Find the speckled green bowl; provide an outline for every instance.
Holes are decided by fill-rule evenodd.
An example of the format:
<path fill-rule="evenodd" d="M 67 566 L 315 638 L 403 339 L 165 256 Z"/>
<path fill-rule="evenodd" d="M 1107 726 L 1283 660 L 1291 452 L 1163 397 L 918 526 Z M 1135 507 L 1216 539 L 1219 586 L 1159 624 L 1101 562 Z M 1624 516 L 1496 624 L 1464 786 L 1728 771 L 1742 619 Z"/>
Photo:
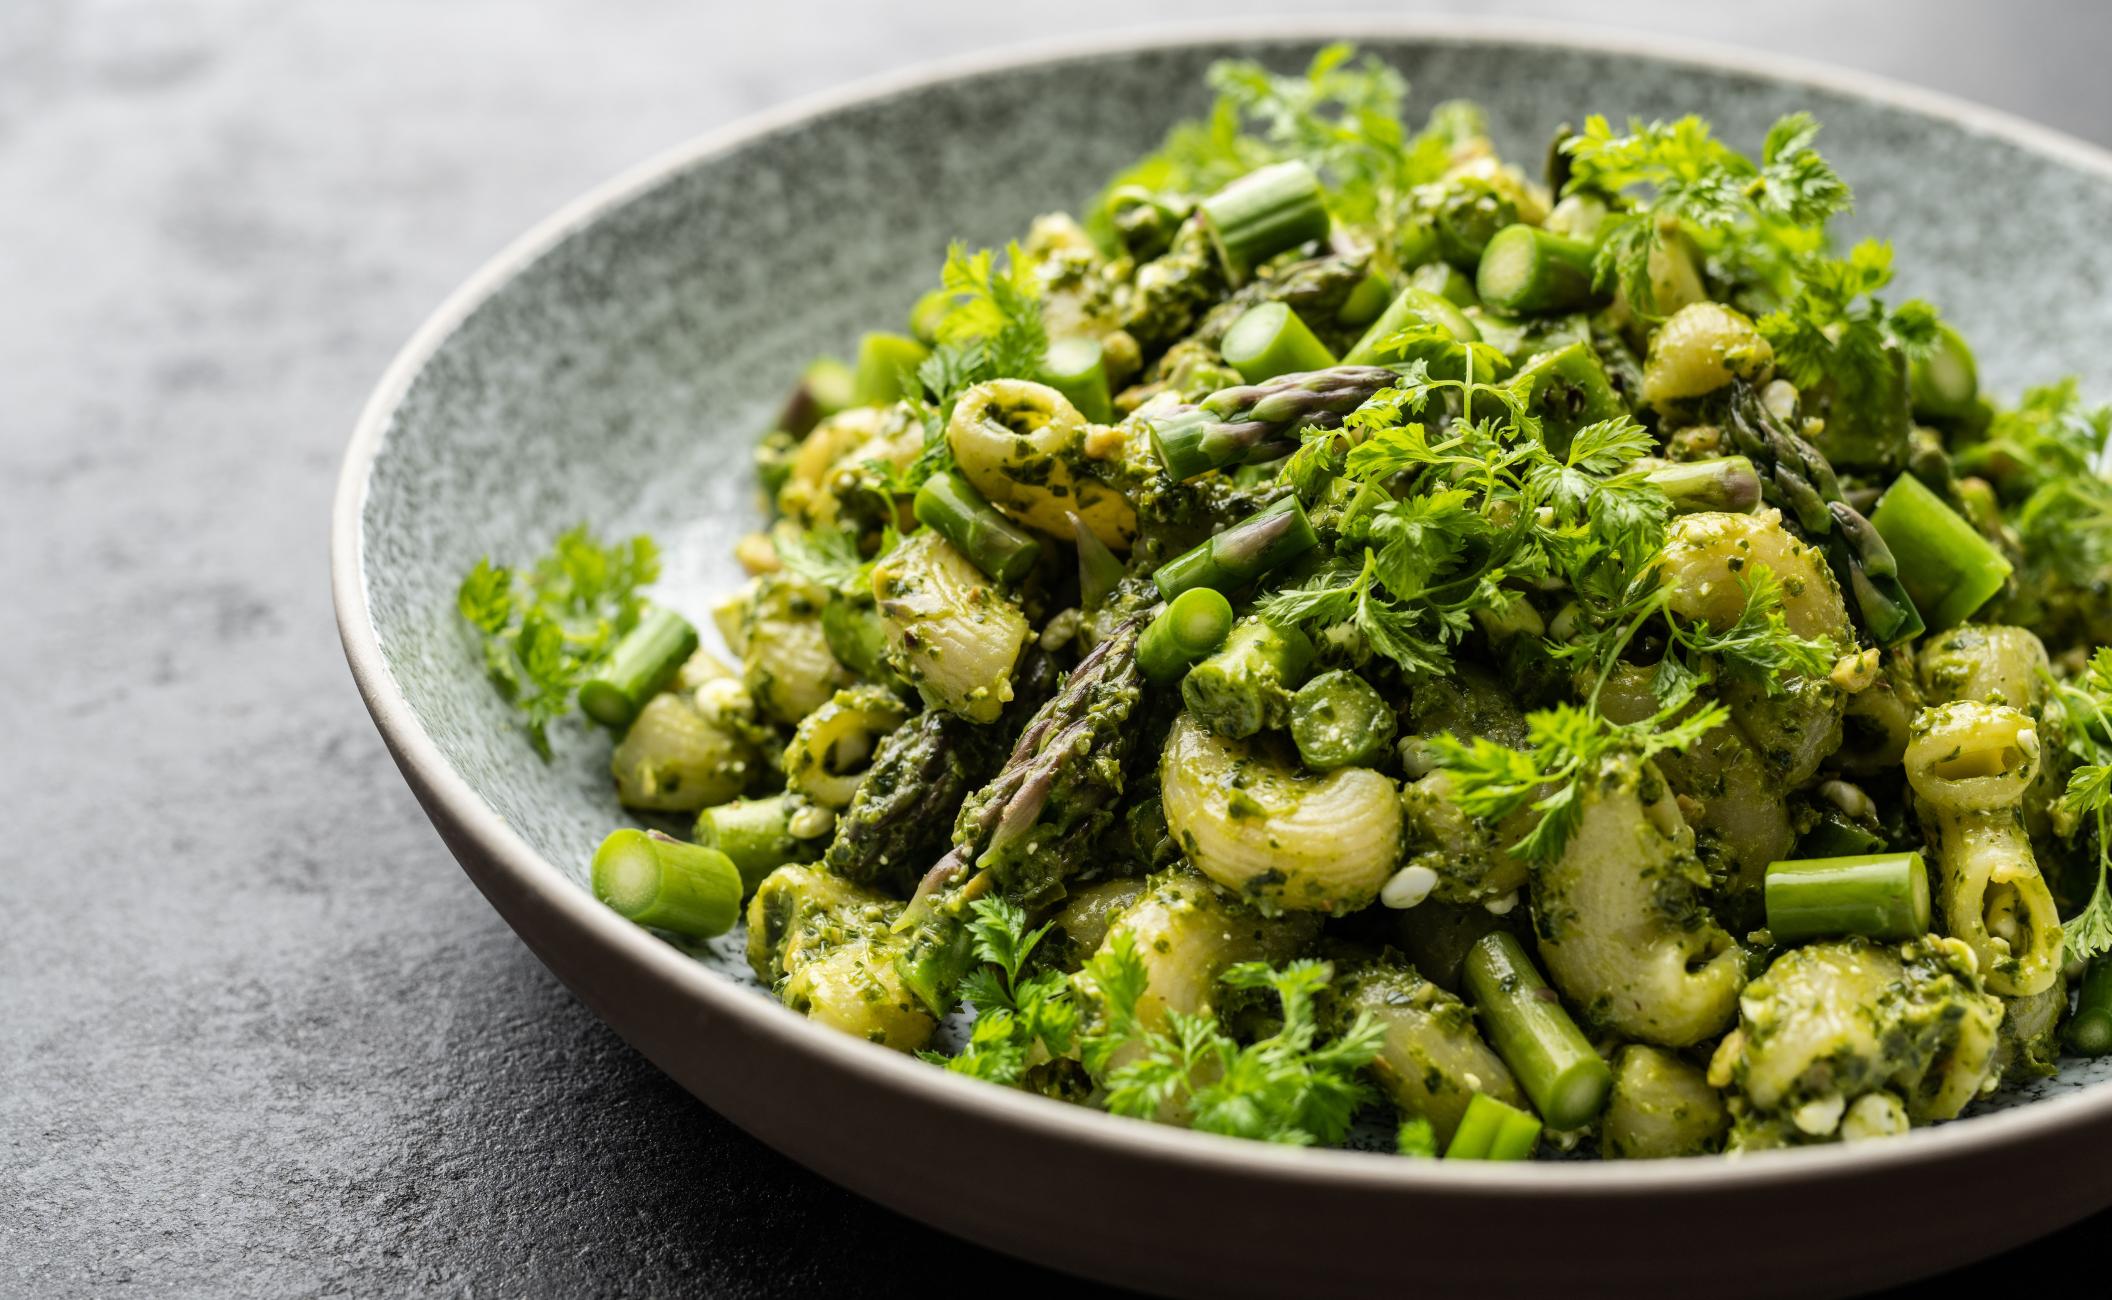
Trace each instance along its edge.
<path fill-rule="evenodd" d="M 1934 298 L 1977 344 L 1983 375 L 2006 392 L 2071 370 L 2111 394 L 2112 158 L 2061 136 L 1929 94 L 1831 72 L 1540 28 L 1357 22 L 1348 30 L 1238 29 L 965 63 L 834 96 L 717 133 L 621 177 L 538 226 L 459 291 L 415 337 L 382 381 L 353 438 L 338 502 L 333 555 L 338 616 L 357 683 L 404 773 L 465 869 L 541 958 L 634 1044 L 712 1106 L 821 1173 L 936 1226 L 1066 1269 L 1163 1291 L 1225 1295 L 1469 1287 L 1482 1294 L 1837 1294 L 1933 1271 L 2052 1229 L 2112 1200 L 2112 1063 L 2079 1065 L 1972 1118 L 1889 1142 L 1743 1158 L 1638 1164 L 1442 1165 L 1360 1153 L 1281 1150 L 1145 1125 L 976 1084 L 804 1023 L 753 986 L 731 936 L 696 962 L 604 912 L 579 885 L 593 844 L 622 817 L 607 787 L 604 739 L 570 732 L 549 767 L 535 761 L 480 675 L 451 593 L 477 555 L 527 556 L 567 521 L 652 531 L 671 546 L 666 596 L 691 610 L 738 577 L 728 545 L 755 522 L 747 448 L 805 358 L 901 315 L 953 237 L 999 242 L 1041 210 L 1079 205 L 1103 177 L 1203 103 L 1202 70 L 1226 54 L 1300 65 L 1323 38 L 1351 35 L 1404 70 L 1421 105 L 1464 94 L 1483 101 L 1507 153 L 1536 158 L 1555 124 L 1585 115 L 1707 113 L 1730 140 L 1753 143 L 1778 113 L 1809 107 L 1862 203 L 1855 225 L 1895 240 L 1904 291 Z"/>

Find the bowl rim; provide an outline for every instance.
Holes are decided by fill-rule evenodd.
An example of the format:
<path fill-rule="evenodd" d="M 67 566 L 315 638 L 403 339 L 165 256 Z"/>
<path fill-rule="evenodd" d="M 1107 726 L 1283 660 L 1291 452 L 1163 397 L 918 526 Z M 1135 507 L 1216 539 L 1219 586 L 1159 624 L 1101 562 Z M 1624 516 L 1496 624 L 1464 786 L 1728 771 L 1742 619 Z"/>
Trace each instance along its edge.
<path fill-rule="evenodd" d="M 1181 1162 L 1202 1174 L 1269 1178 L 1284 1183 L 1324 1182 L 1336 1189 L 1478 1195 L 1539 1194 L 1637 1197 L 1798 1182 L 1892 1167 L 1934 1167 L 1992 1147 L 2055 1137 L 2063 1128 L 2112 1120 L 2112 1082 L 1913 1132 L 1886 1142 L 1753 1153 L 1730 1159 L 1445 1164 L 1342 1149 L 1286 1148 L 1132 1120 L 977 1081 L 815 1025 L 721 976 L 604 907 L 511 828 L 454 767 L 423 728 L 387 666 L 370 610 L 365 576 L 363 514 L 371 473 L 400 403 L 427 362 L 466 319 L 515 275 L 582 228 L 688 168 L 815 117 L 964 77 L 1136 51 L 1253 40 L 1397 39 L 1449 44 L 1584 49 L 1806 86 L 1938 119 L 2112 180 L 2112 153 L 2060 131 L 1944 93 L 1800 58 L 1605 26 L 1504 18 L 1363 16 L 1161 23 L 1007 46 L 915 65 L 801 97 L 689 139 L 614 175 L 531 226 L 463 281 L 417 329 L 388 365 L 357 419 L 334 492 L 330 548 L 334 613 L 351 673 L 376 725 L 406 775 L 440 806 L 492 867 L 596 942 L 684 996 L 821 1068 L 848 1071 L 867 1087 L 942 1102 L 988 1121 L 1121 1156 Z"/>

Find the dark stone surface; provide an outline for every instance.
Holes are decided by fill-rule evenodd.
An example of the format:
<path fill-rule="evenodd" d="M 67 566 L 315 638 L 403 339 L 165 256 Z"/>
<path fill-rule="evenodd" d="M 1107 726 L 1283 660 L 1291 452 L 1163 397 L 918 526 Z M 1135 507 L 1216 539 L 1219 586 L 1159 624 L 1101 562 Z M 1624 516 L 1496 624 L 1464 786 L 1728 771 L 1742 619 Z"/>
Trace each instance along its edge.
<path fill-rule="evenodd" d="M 7 596 L 0 660 L 0 1293 L 17 1295 L 380 1293 L 881 1294 L 969 1278 L 997 1293 L 1049 1276 L 948 1240 L 816 1180 L 733 1129 L 648 1067 L 558 987 L 467 885 L 403 788 L 348 683 L 330 620 L 325 561 L 329 496 L 344 438 L 364 393 L 403 337 L 479 261 L 538 216 L 623 165 L 742 112 L 889 67 L 1042 33 L 1009 6 L 712 5 L 287 0 L 0 3 L 0 579 Z M 1669 2 L 1596 7 L 1632 25 L 1754 40 L 1912 77 L 2080 130 L 2112 131 L 2112 90 L 2090 65 L 2108 32 L 2103 14 L 2051 5 L 1771 6 L 1767 33 Z M 1137 5 L 1078 0 L 1076 30 L 1138 22 Z M 1160 18 L 1265 9 L 1259 3 L 1156 5 Z M 1559 5 L 1480 3 L 1433 7 L 1531 14 Z M 2020 1269 L 1998 1260 L 1959 1279 L 1992 1282 Z M 2104 1217 L 2058 1238 L 2076 1255 Z"/>

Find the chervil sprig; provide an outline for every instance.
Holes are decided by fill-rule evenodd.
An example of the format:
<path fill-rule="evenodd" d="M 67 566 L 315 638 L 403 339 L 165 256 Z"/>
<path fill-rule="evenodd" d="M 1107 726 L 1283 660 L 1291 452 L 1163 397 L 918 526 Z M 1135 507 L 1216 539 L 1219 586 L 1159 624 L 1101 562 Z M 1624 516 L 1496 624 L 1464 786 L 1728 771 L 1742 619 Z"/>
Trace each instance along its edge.
<path fill-rule="evenodd" d="M 1106 192 L 1134 188 L 1179 194 L 1205 194 L 1263 165 L 1295 159 L 1309 163 L 1324 179 L 1328 208 L 1337 221 L 1372 231 L 1381 258 L 1391 256 L 1403 198 L 1412 187 L 1441 177 L 1449 159 L 1446 133 L 1434 127 L 1410 136 L 1400 115 L 1407 88 L 1399 73 L 1372 55 L 1358 61 L 1353 46 L 1340 43 L 1321 48 L 1303 74 L 1281 76 L 1250 60 L 1226 60 L 1211 66 L 1208 81 L 1218 97 L 1208 118 L 1175 126 L 1161 149 L 1115 177 Z M 1088 223 L 1108 233 L 1105 195 Z"/>
<path fill-rule="evenodd" d="M 2078 765 L 2072 770 L 2059 807 L 2065 817 L 2074 818 L 2082 835 L 2095 840 L 2099 871 L 2091 896 L 2081 911 L 2064 924 L 2064 945 L 2068 960 L 2080 961 L 2112 951 L 2112 648 L 2099 648 L 2083 673 L 2073 680 L 2047 679 L 2062 717 L 2065 746 Z"/>
<path fill-rule="evenodd" d="M 1568 191 L 1589 190 L 1632 198 L 1635 208 L 1616 216 L 1599 249 L 1594 268 L 1602 284 L 1618 283 L 1630 304 L 1647 317 L 1659 314 L 1649 264 L 1674 229 L 1698 237 L 1707 250 L 1727 259 L 1736 278 L 1757 281 L 1781 292 L 1783 262 L 1823 247 L 1825 222 L 1853 208 L 1849 188 L 1813 146 L 1818 126 L 1808 114 L 1795 113 L 1778 120 L 1768 133 L 1758 164 L 1714 137 L 1708 123 L 1692 114 L 1669 123 L 1631 119 L 1625 133 L 1618 133 L 1602 115 L 1589 118 L 1583 131 L 1562 144 L 1572 163 Z"/>
<path fill-rule="evenodd" d="M 578 687 L 603 662 L 619 637 L 635 625 L 645 605 L 640 590 L 659 576 L 659 552 L 651 538 L 642 535 L 614 544 L 603 544 L 582 525 L 558 534 L 549 551 L 524 572 L 493 565 L 488 556 L 480 559 L 457 589 L 457 609 L 479 634 L 486 674 L 501 695 L 523 713 L 523 726 L 533 748 L 546 762 L 552 757 L 547 727 L 567 711 Z"/>
<path fill-rule="evenodd" d="M 1148 980 L 1132 936 L 1121 932 L 1088 964 L 1085 972 L 1100 1001 L 1100 1022 L 1084 1039 L 1084 1063 L 1104 1089 L 1104 1104 L 1112 1113 L 1153 1119 L 1170 1107 L 1187 1111 L 1196 1130 L 1294 1145 L 1333 1144 L 1345 1137 L 1355 1112 L 1375 1096 L 1361 1074 L 1382 1046 L 1384 1030 L 1364 1012 L 1339 1036 L 1322 1040 L 1314 1000 L 1333 978 L 1331 964 L 1299 959 L 1279 968 L 1255 961 L 1228 968 L 1219 979 L 1229 989 L 1273 992 L 1279 1006 L 1280 1024 L 1274 1033 L 1244 1045 L 1225 1032 L 1214 1014 L 1168 1011 L 1160 1028 L 1146 1028 L 1137 1007 Z M 1109 1068 L 1118 1053 L 1126 1059 Z"/>
<path fill-rule="evenodd" d="M 1692 688 L 1680 692 L 1651 718 L 1628 724 L 1615 723 L 1588 708 L 1565 704 L 1527 714 L 1528 748 L 1516 750 L 1479 736 L 1466 742 L 1445 734 L 1433 739 L 1438 766 L 1452 775 L 1454 801 L 1470 815 L 1495 822 L 1527 808 L 1540 814 L 1532 829 L 1509 849 L 1535 865 L 1553 860 L 1566 847 L 1581 818 L 1583 786 L 1605 758 L 1624 753 L 1642 761 L 1664 752 L 1687 749 L 1729 718 L 1727 707 L 1712 702 L 1680 717 L 1694 702 Z"/>
<path fill-rule="evenodd" d="M 1539 421 L 1515 389 L 1464 379 L 1431 379 L 1426 365 L 1406 367 L 1398 385 L 1377 392 L 1336 430 L 1313 434 L 1282 471 L 1285 480 L 1314 493 L 1332 473 L 1356 487 L 1335 518 L 1338 556 L 1299 584 L 1263 598 L 1259 611 L 1272 621 L 1317 627 L 1351 623 L 1373 651 L 1415 672 L 1449 672 L 1451 648 L 1471 630 L 1474 610 L 1498 614 L 1522 596 L 1506 583 L 1553 576 L 1610 604 L 1662 543 L 1670 502 L 1634 463 L 1654 446 L 1648 433 L 1625 416 L 1579 429 L 1559 456 L 1541 442 Z M 1439 398 L 1462 413 L 1435 434 L 1425 418 Z M 1466 417 L 1478 399 L 1484 419 Z"/>
<path fill-rule="evenodd" d="M 1054 969 L 1022 978 L 1021 970 L 1051 927 L 1047 924 L 1029 931 L 1023 910 L 1000 897 L 975 899 L 967 926 L 975 956 L 983 964 L 962 980 L 961 993 L 978 1013 L 966 1049 L 950 1058 L 941 1053 L 925 1053 L 925 1058 L 945 1065 L 948 1069 L 1007 1086 L 1021 1084 L 1037 1050 L 1052 1058 L 1071 1051 L 1078 1025 L 1078 1014 L 1065 973 Z"/>

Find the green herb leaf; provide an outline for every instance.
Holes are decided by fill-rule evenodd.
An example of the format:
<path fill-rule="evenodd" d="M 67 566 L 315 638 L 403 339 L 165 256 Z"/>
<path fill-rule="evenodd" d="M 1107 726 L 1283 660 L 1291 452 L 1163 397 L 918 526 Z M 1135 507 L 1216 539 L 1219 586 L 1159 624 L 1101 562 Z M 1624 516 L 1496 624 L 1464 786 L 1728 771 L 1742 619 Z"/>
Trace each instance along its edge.
<path fill-rule="evenodd" d="M 485 556 L 467 574 L 457 590 L 457 609 L 479 635 L 481 657 L 495 690 L 523 714 L 523 727 L 534 750 L 547 762 L 552 756 L 547 727 L 568 710 L 577 687 L 600 666 L 618 638 L 636 624 L 645 604 L 640 589 L 659 575 L 659 554 L 651 538 L 642 535 L 614 544 L 603 544 L 582 525 L 558 534 L 550 550 L 524 573 L 492 564 Z"/>
<path fill-rule="evenodd" d="M 1226 1033 L 1214 1015 L 1169 1012 L 1161 1029 L 1142 1028 L 1135 1011 L 1145 975 L 1130 935 L 1121 934 L 1089 964 L 1085 973 L 1101 998 L 1102 1024 L 1084 1038 L 1084 1060 L 1104 1088 L 1106 1108 L 1118 1114 L 1150 1119 L 1177 1105 L 1189 1112 L 1191 1126 L 1202 1131 L 1295 1145 L 1340 1142 L 1357 1110 L 1374 1098 L 1361 1073 L 1382 1046 L 1384 1030 L 1363 1014 L 1341 1035 L 1322 1041 L 1314 1001 L 1332 978 L 1331 965 L 1304 959 L 1276 968 L 1260 962 L 1234 965 L 1220 977 L 1229 988 L 1273 992 L 1281 1010 L 1276 1032 L 1244 1045 Z M 1107 1065 L 1119 1051 L 1127 1059 L 1111 1071 Z"/>
<path fill-rule="evenodd" d="M 1472 816 L 1498 821 L 1529 807 L 1541 815 L 1533 827 L 1510 851 L 1537 865 L 1558 858 L 1574 833 L 1582 814 L 1581 787 L 1607 760 L 1624 756 L 1641 763 L 1663 752 L 1687 749 L 1729 718 L 1726 706 L 1714 702 L 1679 717 L 1694 702 L 1691 691 L 1682 691 L 1652 718 L 1621 725 L 1587 709 L 1566 704 L 1527 715 L 1528 748 L 1518 751 L 1478 736 L 1466 743 L 1447 733 L 1433 738 L 1438 766 L 1452 774 L 1455 802 Z"/>

